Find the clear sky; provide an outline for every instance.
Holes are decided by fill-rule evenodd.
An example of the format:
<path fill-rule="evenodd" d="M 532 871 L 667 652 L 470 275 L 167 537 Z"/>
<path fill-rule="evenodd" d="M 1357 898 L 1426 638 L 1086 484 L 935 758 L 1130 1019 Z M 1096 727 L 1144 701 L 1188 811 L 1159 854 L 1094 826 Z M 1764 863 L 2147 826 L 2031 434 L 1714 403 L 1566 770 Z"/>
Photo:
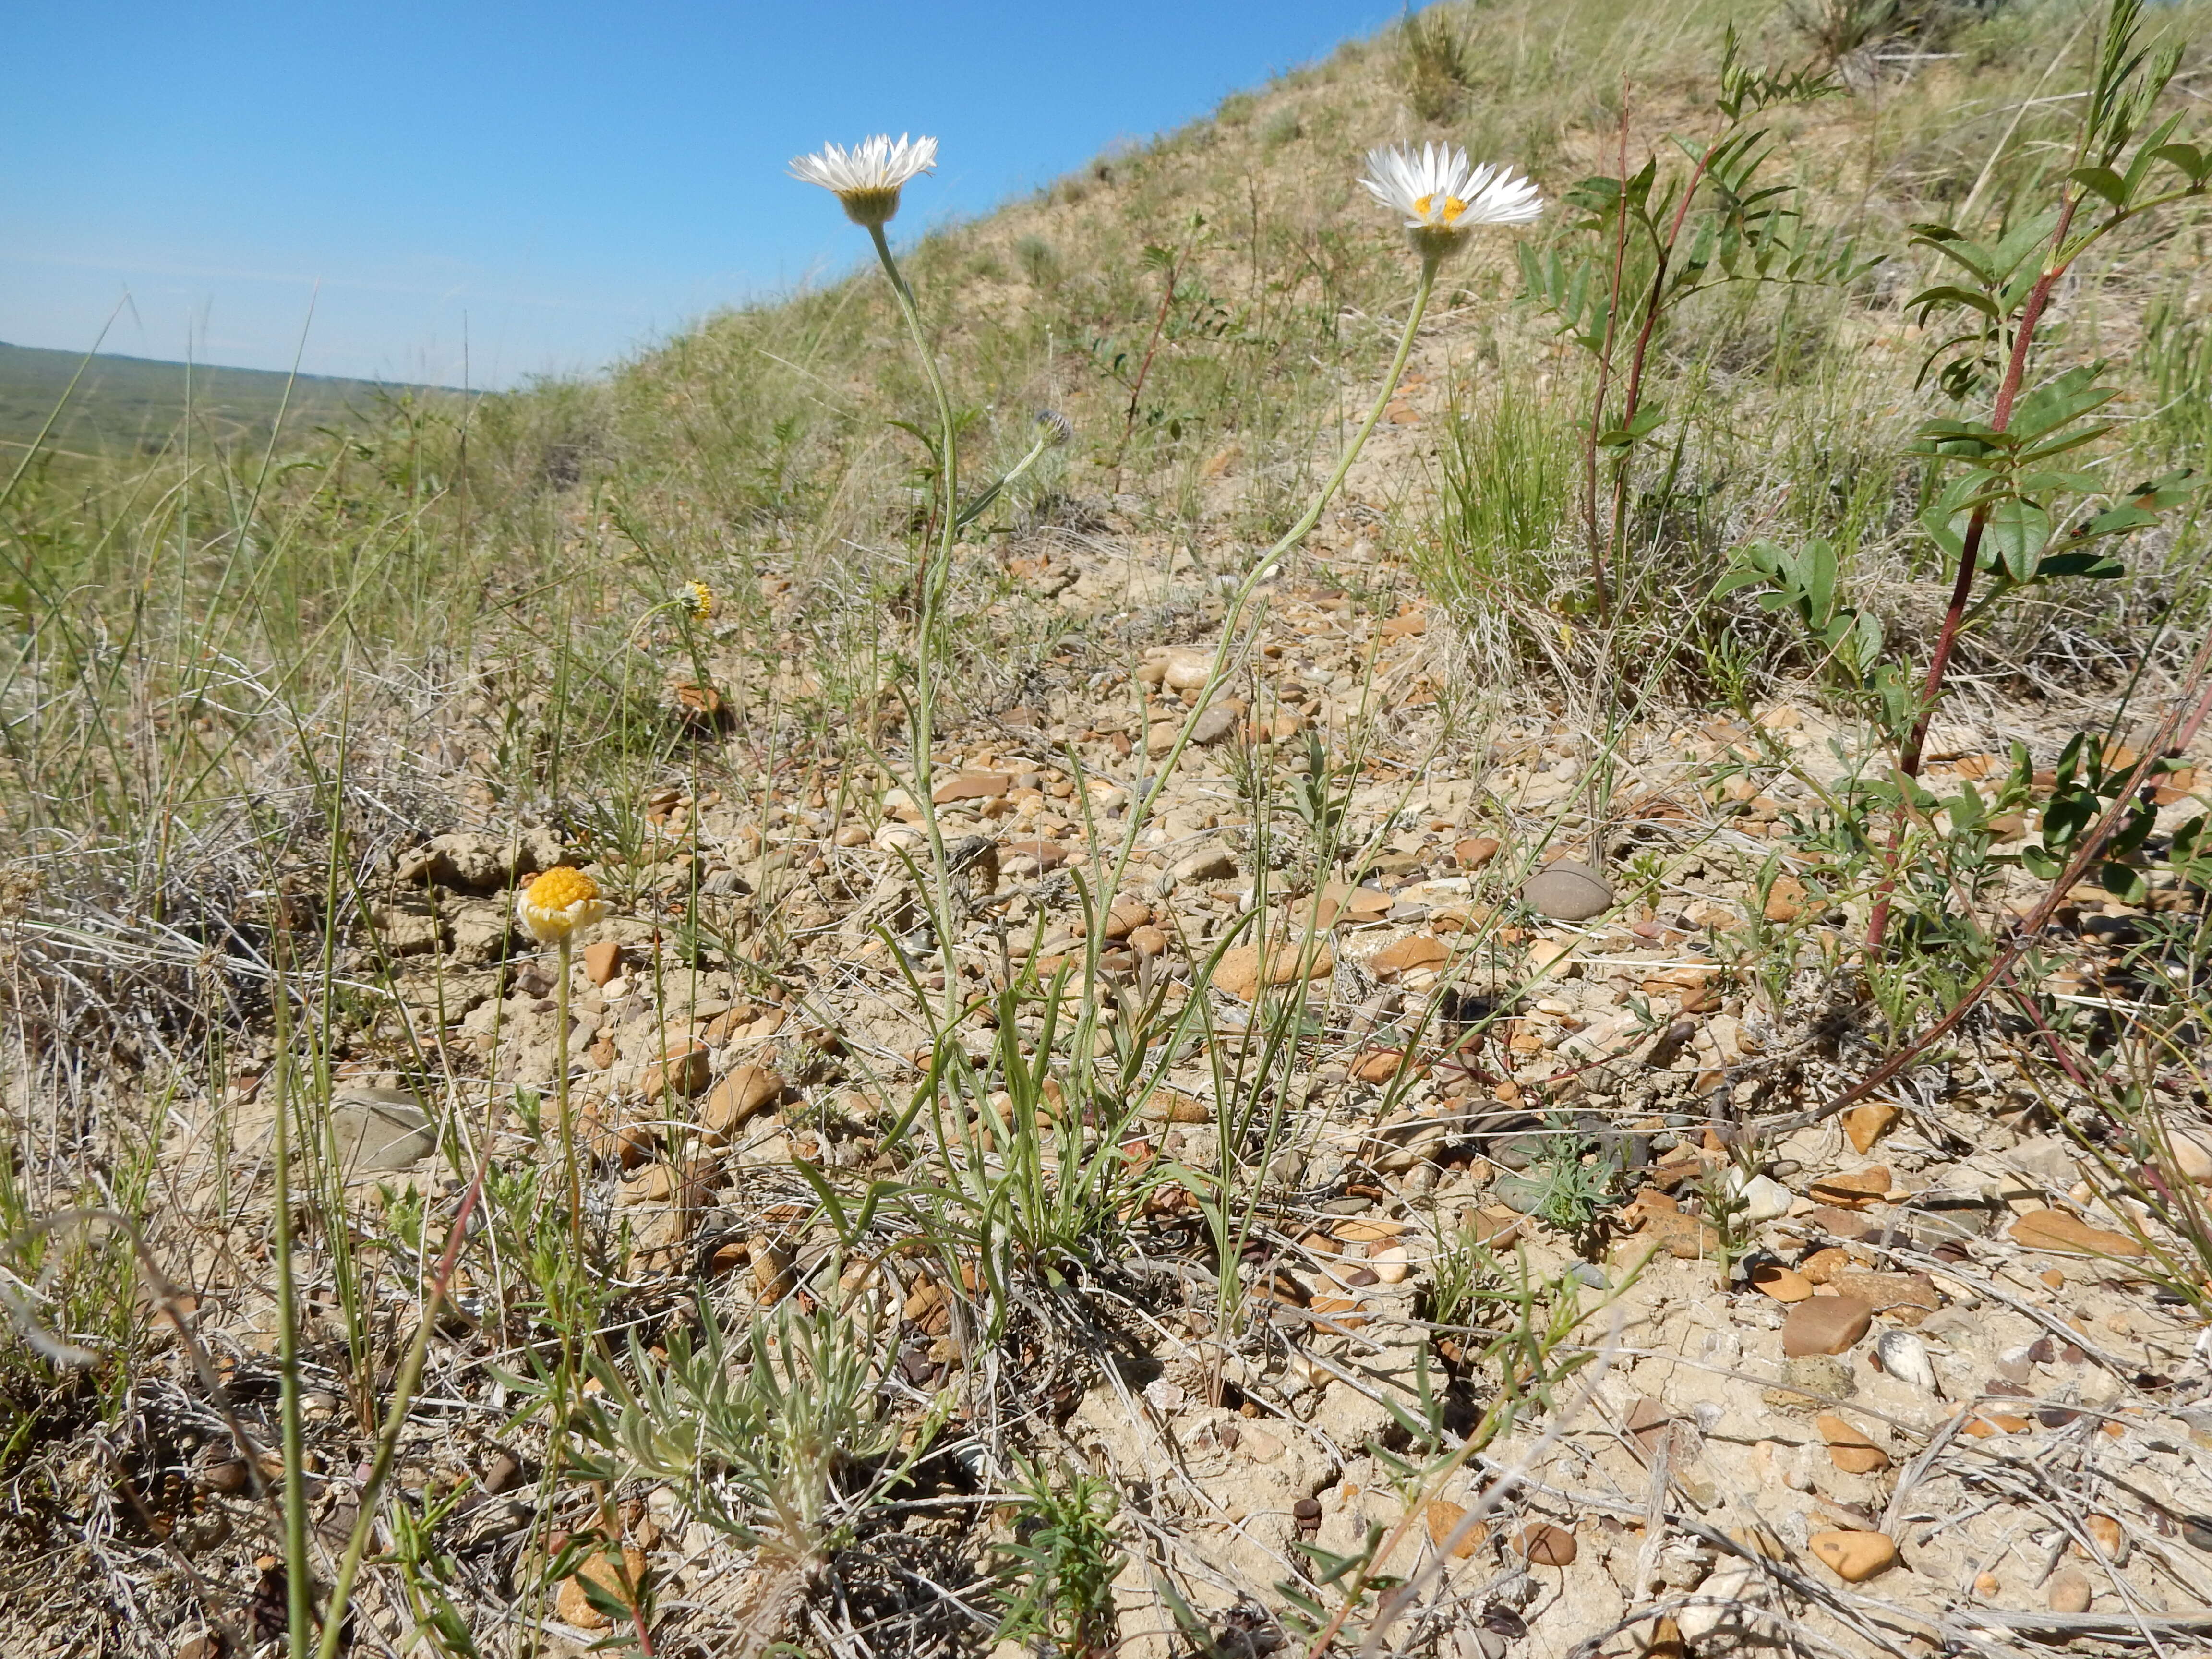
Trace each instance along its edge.
<path fill-rule="evenodd" d="M 14 0 L 0 129 L 0 340 L 82 350 L 127 294 L 103 349 L 248 367 L 289 368 L 303 336 L 307 371 L 458 383 L 492 386 L 606 363 L 724 304 L 845 269 L 866 247 L 826 193 L 784 175 L 793 154 L 879 131 L 939 136 L 940 168 L 907 191 L 902 231 L 974 214 L 1080 165 L 1115 140 L 1143 138 L 1209 111 L 1225 94 L 1313 58 L 1396 15 L 1399 0 L 966 0 L 895 4 L 887 0 L 614 0 L 613 3 L 304 0 Z"/>

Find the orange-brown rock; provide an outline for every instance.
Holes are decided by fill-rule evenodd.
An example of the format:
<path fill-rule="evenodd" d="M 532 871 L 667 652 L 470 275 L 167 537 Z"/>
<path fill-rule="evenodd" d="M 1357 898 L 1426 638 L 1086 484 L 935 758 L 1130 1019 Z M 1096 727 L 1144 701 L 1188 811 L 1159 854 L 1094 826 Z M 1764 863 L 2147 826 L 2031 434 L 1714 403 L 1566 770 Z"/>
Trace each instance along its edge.
<path fill-rule="evenodd" d="M 1832 1463 L 1840 1471 L 1850 1474 L 1869 1474 L 1888 1468 L 1891 1461 L 1887 1452 L 1847 1419 L 1832 1413 L 1822 1413 L 1814 1420 L 1826 1443 Z"/>

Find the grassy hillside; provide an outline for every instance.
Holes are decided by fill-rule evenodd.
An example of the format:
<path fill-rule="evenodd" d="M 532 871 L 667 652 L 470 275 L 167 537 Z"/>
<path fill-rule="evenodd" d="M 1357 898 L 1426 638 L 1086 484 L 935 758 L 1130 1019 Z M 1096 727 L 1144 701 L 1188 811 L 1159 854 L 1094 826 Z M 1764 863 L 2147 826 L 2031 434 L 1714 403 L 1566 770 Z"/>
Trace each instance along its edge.
<path fill-rule="evenodd" d="M 890 227 L 922 345 L 858 228 L 849 276 L 720 316 L 604 377 L 481 398 L 373 399 L 343 432 L 289 418 L 277 451 L 155 441 L 155 410 L 29 460 L 0 500 L 0 1650 L 295 1656 L 341 1600 L 356 1651 L 882 1654 L 1589 1656 L 2194 1650 L 2212 1629 L 2212 1479 L 2195 1459 L 2212 1289 L 2212 858 L 2206 526 L 2209 7 L 2128 5 L 1453 0 L 974 222 L 926 234 L 927 179 Z M 1371 147 L 1433 141 L 1528 172 L 1548 203 L 1534 224 L 1480 228 L 1433 271 L 1357 180 Z"/>
<path fill-rule="evenodd" d="M 280 411 L 295 433 L 312 434 L 318 426 L 355 423 L 369 416 L 380 401 L 423 390 L 373 381 L 176 363 L 104 353 L 87 362 L 82 354 L 0 343 L 0 444 L 20 453 L 46 431 L 51 447 L 80 454 L 156 453 L 191 430 L 199 441 L 225 445 L 264 441 Z"/>

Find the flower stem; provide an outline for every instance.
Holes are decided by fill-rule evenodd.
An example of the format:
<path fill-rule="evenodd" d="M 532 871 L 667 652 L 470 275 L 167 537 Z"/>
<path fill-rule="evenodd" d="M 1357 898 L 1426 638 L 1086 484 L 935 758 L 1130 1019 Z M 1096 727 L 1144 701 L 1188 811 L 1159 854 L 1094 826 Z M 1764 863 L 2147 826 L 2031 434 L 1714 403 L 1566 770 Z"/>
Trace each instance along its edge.
<path fill-rule="evenodd" d="M 1432 294 L 1439 258 L 1425 255 L 1419 285 L 1395 356 L 1377 397 L 1331 474 L 1298 520 L 1257 562 L 1233 595 L 1224 619 L 1219 642 L 1209 675 L 1170 749 L 1165 752 L 1140 802 L 1134 806 L 1128 819 L 1130 826 L 1109 884 L 1101 888 L 1103 894 L 1118 892 L 1134 854 L 1138 830 L 1192 738 L 1193 732 L 1221 686 L 1242 618 L 1255 592 L 1278 562 L 1311 531 L 1346 476 L 1397 389 Z M 1091 963 L 1095 972 L 1097 930 L 1092 930 Z"/>
<path fill-rule="evenodd" d="M 867 227 L 933 392 L 939 416 L 939 536 L 923 572 L 911 746 L 915 805 L 921 816 L 932 859 L 932 919 L 944 965 L 945 1006 L 948 1024 L 958 1005 L 959 989 L 954 952 L 955 927 L 950 904 L 950 871 L 933 798 L 935 669 L 941 622 L 941 606 L 959 527 L 957 426 L 951 403 L 922 324 L 913 293 L 896 262 L 880 223 Z"/>
<path fill-rule="evenodd" d="M 558 1127 L 569 1198 L 571 1235 L 579 1271 L 582 1267 L 583 1239 L 580 1168 L 576 1154 L 571 1104 L 569 1076 L 571 939 L 564 933 L 557 943 L 558 976 L 556 989 L 556 1087 Z"/>

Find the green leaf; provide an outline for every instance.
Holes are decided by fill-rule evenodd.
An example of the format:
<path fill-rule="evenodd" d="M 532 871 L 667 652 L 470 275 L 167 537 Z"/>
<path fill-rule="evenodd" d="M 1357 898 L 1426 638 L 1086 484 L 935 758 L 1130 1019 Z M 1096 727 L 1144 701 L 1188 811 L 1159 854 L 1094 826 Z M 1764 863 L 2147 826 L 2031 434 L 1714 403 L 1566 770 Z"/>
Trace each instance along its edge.
<path fill-rule="evenodd" d="M 2092 166 L 2074 169 L 2066 176 L 2103 198 L 2115 207 L 2125 207 L 2129 197 L 2128 183 L 2109 167 Z"/>
<path fill-rule="evenodd" d="M 1920 322 L 1924 325 L 1930 313 L 1939 307 L 1950 307 L 1973 310 L 1984 315 L 1993 321 L 2002 320 L 1997 303 L 1984 293 L 1954 284 L 1944 284 L 1926 289 L 1913 295 L 1906 303 L 1905 310 L 1921 312 Z"/>
<path fill-rule="evenodd" d="M 1983 544 L 1995 551 L 2007 571 L 2015 581 L 2027 582 L 2033 578 L 2038 559 L 2051 534 L 2050 514 L 2033 501 L 2009 496 L 1992 503 L 1986 511 Z"/>
<path fill-rule="evenodd" d="M 2107 580 L 2124 575 L 2126 567 L 2106 555 L 2087 551 L 2047 555 L 2038 562 L 2033 579 L 2038 582 L 2072 577 L 2095 580 Z"/>

